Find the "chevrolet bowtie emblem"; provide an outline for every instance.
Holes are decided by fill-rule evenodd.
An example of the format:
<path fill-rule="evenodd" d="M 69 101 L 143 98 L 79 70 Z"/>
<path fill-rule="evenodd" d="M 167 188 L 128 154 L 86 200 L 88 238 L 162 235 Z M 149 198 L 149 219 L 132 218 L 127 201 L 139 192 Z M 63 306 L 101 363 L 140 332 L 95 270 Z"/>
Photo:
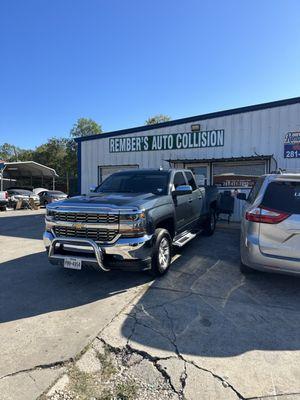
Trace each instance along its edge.
<path fill-rule="evenodd" d="M 80 229 L 84 228 L 83 224 L 79 223 L 76 223 L 72 225 L 75 229 Z"/>

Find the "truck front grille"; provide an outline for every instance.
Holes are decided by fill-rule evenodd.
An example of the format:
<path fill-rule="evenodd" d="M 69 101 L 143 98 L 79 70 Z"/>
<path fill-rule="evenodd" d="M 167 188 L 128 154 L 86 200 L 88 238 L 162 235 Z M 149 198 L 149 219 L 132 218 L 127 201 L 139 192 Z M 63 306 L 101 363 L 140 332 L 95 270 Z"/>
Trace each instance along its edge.
<path fill-rule="evenodd" d="M 78 229 L 73 227 L 55 226 L 54 231 L 57 236 L 68 237 L 86 238 L 101 242 L 109 242 L 113 240 L 116 236 L 118 234 L 118 230 L 105 229 L 87 228 L 82 228 Z"/>
<path fill-rule="evenodd" d="M 119 221 L 119 216 L 118 214 L 96 213 L 89 213 L 91 214 L 86 213 L 74 212 L 75 213 L 65 212 L 56 212 L 55 210 L 53 217 L 54 221 L 78 222 L 87 223 L 118 223 Z"/>

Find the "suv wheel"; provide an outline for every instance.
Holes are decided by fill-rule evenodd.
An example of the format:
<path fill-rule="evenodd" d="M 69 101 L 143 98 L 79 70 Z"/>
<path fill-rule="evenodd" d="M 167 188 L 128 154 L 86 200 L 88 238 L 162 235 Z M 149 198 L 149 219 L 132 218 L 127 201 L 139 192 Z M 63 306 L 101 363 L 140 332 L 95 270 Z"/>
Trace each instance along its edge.
<path fill-rule="evenodd" d="M 169 233 L 166 229 L 159 228 L 155 230 L 155 240 L 152 259 L 151 268 L 151 274 L 155 276 L 161 276 L 165 274 L 168 270 L 171 262 L 172 252 L 172 240 Z"/>
<path fill-rule="evenodd" d="M 211 209 L 208 217 L 204 224 L 204 232 L 203 230 L 204 235 L 209 236 L 213 235 L 214 232 L 216 227 L 216 215 L 214 210 L 212 209 Z"/>

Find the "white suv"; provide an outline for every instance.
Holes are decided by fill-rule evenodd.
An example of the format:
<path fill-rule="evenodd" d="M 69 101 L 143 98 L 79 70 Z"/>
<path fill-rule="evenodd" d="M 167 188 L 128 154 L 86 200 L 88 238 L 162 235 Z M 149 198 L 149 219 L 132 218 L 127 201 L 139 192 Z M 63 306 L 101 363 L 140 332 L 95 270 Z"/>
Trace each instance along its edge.
<path fill-rule="evenodd" d="M 242 200 L 246 200 L 243 212 L 243 217 L 241 227 L 241 238 L 240 242 L 241 258 L 241 272 L 246 273 L 255 270 L 295 274 L 300 274 L 300 174 L 273 174 L 261 176 L 255 185 L 247 198 L 243 193 L 238 194 L 238 198 Z"/>

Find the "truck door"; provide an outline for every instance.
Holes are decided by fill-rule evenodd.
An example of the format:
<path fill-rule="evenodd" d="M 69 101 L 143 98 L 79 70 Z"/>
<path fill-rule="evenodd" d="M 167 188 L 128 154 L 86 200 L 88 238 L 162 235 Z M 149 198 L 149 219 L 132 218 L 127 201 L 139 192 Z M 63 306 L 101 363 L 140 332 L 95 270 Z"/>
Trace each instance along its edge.
<path fill-rule="evenodd" d="M 174 197 L 173 198 L 174 203 L 175 207 L 176 225 L 176 230 L 178 233 L 183 231 L 189 228 L 191 223 L 192 207 L 192 193 L 187 195 L 182 195 Z M 174 174 L 173 182 L 174 190 L 179 186 L 183 185 L 187 185 L 187 182 L 183 173 L 179 171 Z"/>
<path fill-rule="evenodd" d="M 190 171 L 186 171 L 185 174 L 189 185 L 192 187 L 193 191 L 191 198 L 192 202 L 191 203 L 191 222 L 194 226 L 195 225 L 199 222 L 199 218 L 201 217 L 203 207 L 203 203 L 204 199 L 203 200 L 202 192 L 198 187 L 196 183 L 193 175 Z"/>

